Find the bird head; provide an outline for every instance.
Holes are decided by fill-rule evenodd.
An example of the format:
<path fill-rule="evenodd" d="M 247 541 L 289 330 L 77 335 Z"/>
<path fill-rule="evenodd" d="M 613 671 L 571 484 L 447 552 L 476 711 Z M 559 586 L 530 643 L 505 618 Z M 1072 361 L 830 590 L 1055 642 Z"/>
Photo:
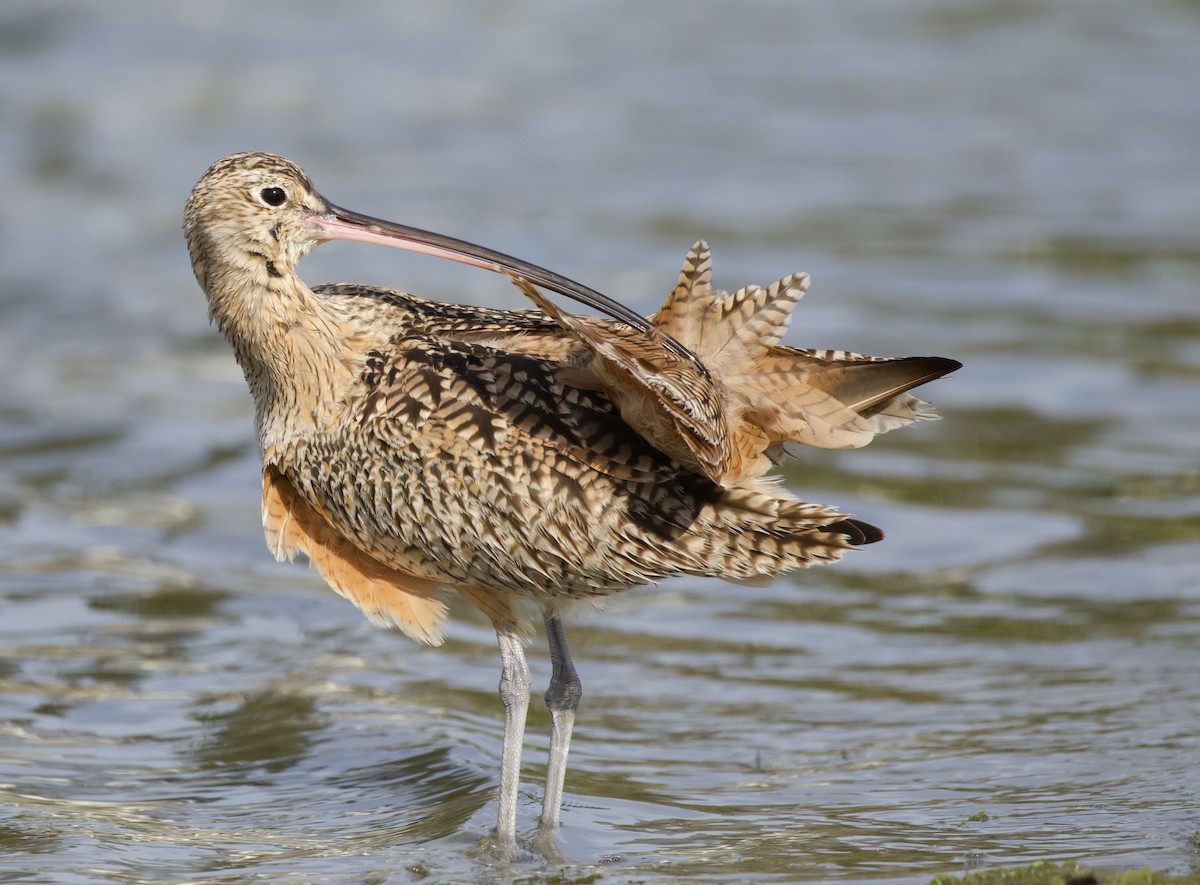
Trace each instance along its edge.
<path fill-rule="evenodd" d="M 207 293 L 223 267 L 234 267 L 256 276 L 278 277 L 294 273 L 296 262 L 322 240 L 312 220 L 329 211 L 329 203 L 315 191 L 310 178 L 300 167 L 283 157 L 257 152 L 244 152 L 229 156 L 211 165 L 194 187 L 185 209 L 184 228 L 197 280 Z"/>

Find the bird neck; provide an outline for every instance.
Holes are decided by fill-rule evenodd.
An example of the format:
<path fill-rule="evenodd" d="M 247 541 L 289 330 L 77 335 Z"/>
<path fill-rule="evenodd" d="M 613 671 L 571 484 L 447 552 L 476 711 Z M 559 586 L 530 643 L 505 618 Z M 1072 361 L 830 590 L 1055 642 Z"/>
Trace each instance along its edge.
<path fill-rule="evenodd" d="M 290 448 L 337 423 L 344 408 L 347 390 L 356 378 L 362 362 L 356 344 L 359 336 L 290 270 L 282 271 L 260 261 L 254 272 L 239 271 L 207 280 L 211 315 L 231 345 L 242 368 L 255 405 L 257 431 L 264 462 L 277 463 Z"/>

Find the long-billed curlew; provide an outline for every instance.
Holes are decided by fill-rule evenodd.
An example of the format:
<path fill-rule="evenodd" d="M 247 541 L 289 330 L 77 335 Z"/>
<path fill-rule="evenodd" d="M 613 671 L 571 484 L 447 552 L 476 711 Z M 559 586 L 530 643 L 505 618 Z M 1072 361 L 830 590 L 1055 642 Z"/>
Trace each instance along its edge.
<path fill-rule="evenodd" d="M 539 831 L 552 834 L 558 824 L 568 747 L 581 688 L 559 616 L 570 605 L 678 574 L 758 582 L 799 567 L 839 559 L 843 551 L 882 538 L 880 530 L 822 505 L 801 502 L 765 475 L 788 442 L 827 447 L 862 446 L 877 434 L 934 414 L 908 390 L 960 367 L 954 360 L 934 357 L 876 358 L 840 351 L 791 349 L 778 343 L 809 279 L 803 273 L 729 295 L 711 290 L 708 248 L 697 243 L 664 307 L 649 320 L 557 274 L 481 247 L 343 210 L 322 198 L 301 168 L 280 156 L 241 152 L 212 164 L 191 192 L 183 221 L 195 274 L 207 296 L 211 315 L 232 346 L 253 397 L 263 472 L 263 520 L 269 547 L 279 560 L 303 552 L 332 587 L 372 619 L 428 644 L 441 643 L 446 593 L 456 590 L 489 617 L 498 637 L 505 718 L 497 839 L 514 846 L 519 765 L 531 680 L 521 643 L 532 627 L 528 609 L 541 608 L 553 665 L 547 700 L 553 731 Z M 509 311 L 446 305 L 378 287 L 340 284 L 308 288 L 295 273 L 298 260 L 318 243 L 333 239 L 359 240 L 419 251 L 506 273 L 542 310 Z M 552 290 L 597 308 L 614 319 L 593 319 L 561 313 L 534 286 Z"/>

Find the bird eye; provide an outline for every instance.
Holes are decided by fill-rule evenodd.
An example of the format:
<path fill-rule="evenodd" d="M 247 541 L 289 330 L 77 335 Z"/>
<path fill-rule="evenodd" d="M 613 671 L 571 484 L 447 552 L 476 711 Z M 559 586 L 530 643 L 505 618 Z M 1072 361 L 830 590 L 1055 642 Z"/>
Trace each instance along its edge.
<path fill-rule="evenodd" d="M 260 192 L 260 196 L 263 202 L 269 206 L 274 207 L 280 206 L 287 200 L 287 193 L 283 188 L 277 187 L 266 187 Z"/>

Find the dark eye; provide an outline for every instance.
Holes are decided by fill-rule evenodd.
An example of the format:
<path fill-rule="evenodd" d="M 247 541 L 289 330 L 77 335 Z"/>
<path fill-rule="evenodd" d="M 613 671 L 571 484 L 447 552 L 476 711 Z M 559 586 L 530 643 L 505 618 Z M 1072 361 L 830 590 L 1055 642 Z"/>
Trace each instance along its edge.
<path fill-rule="evenodd" d="M 267 187 L 262 190 L 260 195 L 263 202 L 269 206 L 276 207 L 280 206 L 287 200 L 287 193 L 283 188 L 277 187 Z"/>

